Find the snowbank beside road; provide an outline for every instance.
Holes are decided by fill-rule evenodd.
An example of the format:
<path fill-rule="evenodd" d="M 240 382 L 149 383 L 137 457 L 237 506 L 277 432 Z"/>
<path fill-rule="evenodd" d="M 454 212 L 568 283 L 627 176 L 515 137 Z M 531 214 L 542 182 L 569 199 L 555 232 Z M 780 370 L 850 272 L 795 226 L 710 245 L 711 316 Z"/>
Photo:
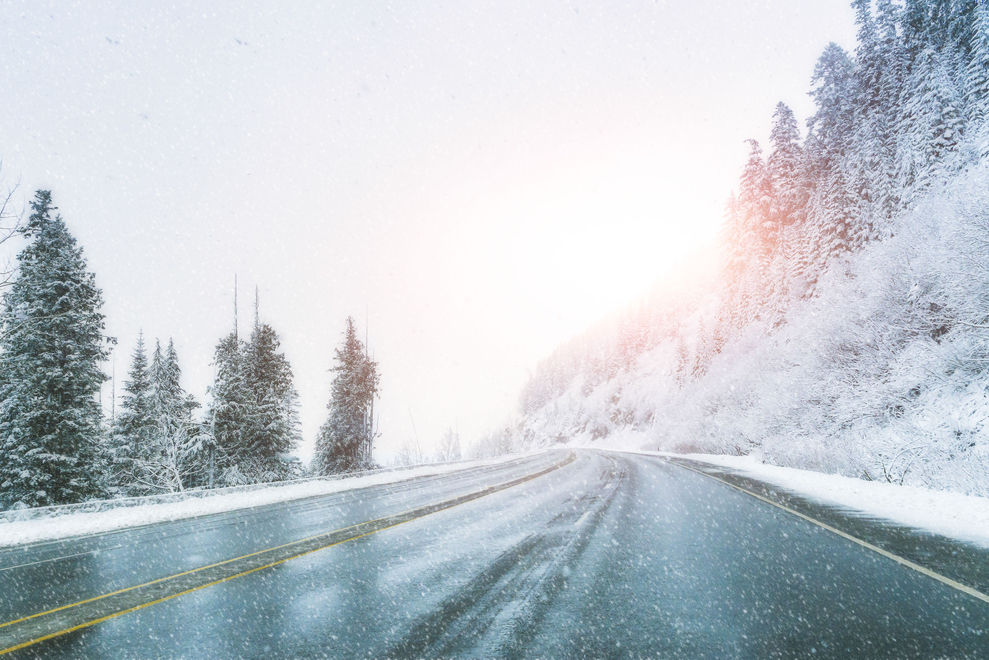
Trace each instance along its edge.
<path fill-rule="evenodd" d="M 728 468 L 739 474 L 765 482 L 804 497 L 859 513 L 989 548 L 989 498 L 865 480 L 831 474 L 764 464 L 754 457 L 701 454 L 674 454 L 663 452 L 637 452 L 658 455 L 680 457 Z"/>
<path fill-rule="evenodd" d="M 0 547 L 4 547 L 68 537 L 105 532 L 130 527 L 223 512 L 402 481 L 407 479 L 447 473 L 502 462 L 518 455 L 493 459 L 422 466 L 350 477 L 272 485 L 254 490 L 229 493 L 222 492 L 180 501 L 110 509 L 96 512 L 77 513 L 56 517 L 0 523 Z"/>

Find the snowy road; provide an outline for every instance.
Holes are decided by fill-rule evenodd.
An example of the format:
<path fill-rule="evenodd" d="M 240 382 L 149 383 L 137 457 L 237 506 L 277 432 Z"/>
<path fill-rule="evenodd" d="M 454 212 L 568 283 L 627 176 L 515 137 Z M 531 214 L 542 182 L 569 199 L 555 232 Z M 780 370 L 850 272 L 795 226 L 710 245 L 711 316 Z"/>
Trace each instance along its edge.
<path fill-rule="evenodd" d="M 554 452 L 438 476 L 124 531 L 0 551 L 0 621 L 0 649 L 55 635 L 14 652 L 27 656 L 108 657 L 489 656 L 804 656 L 977 656 L 989 650 L 989 605 L 778 508 L 657 457 L 580 450 Z"/>

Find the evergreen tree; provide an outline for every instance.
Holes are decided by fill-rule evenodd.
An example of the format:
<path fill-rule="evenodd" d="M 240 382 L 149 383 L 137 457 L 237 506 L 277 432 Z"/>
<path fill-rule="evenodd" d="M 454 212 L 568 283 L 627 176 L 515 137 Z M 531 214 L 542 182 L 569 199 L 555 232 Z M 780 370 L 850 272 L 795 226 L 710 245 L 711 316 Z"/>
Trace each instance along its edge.
<path fill-rule="evenodd" d="M 169 338 L 165 359 L 167 367 L 167 385 L 172 408 L 178 412 L 178 416 L 183 419 L 191 419 L 194 410 L 199 408 L 199 404 L 192 395 L 187 393 L 181 385 L 181 370 L 173 339 Z"/>
<path fill-rule="evenodd" d="M 974 10 L 974 22 L 969 58 L 964 77 L 965 85 L 964 89 L 967 115 L 972 123 L 979 142 L 975 145 L 978 157 L 989 157 L 989 3 L 982 2 Z"/>
<path fill-rule="evenodd" d="M 746 141 L 750 148 L 748 158 L 744 167 L 740 182 L 738 201 L 740 209 L 743 215 L 752 219 L 753 227 L 759 227 L 768 221 L 768 215 L 771 199 L 771 185 L 760 145 L 758 141 L 751 139 Z"/>
<path fill-rule="evenodd" d="M 239 468 L 250 460 L 248 437 L 254 408 L 251 391 L 247 381 L 243 347 L 235 330 L 223 338 L 217 346 L 214 359 L 215 373 L 214 383 L 209 390 L 211 399 L 207 417 L 207 427 L 211 438 L 209 450 L 206 484 L 211 487 L 221 482 L 231 484 L 243 483 L 248 479 Z"/>
<path fill-rule="evenodd" d="M 110 458 L 110 475 L 111 485 L 127 494 L 135 494 L 134 489 L 136 461 L 140 458 L 150 445 L 154 426 L 154 416 L 152 406 L 151 382 L 143 334 L 140 333 L 132 357 L 127 379 L 124 383 L 120 411 L 116 418 L 112 435 Z"/>
<path fill-rule="evenodd" d="M 875 221 L 886 201 L 880 193 L 875 184 L 886 168 L 885 135 L 887 128 L 882 96 L 882 54 L 870 0 L 853 0 L 858 31 L 856 53 L 853 152 L 846 155 L 847 176 L 860 209 L 860 216 L 871 220 L 862 235 L 866 241 L 872 238 Z"/>
<path fill-rule="evenodd" d="M 985 0 L 954 0 L 952 5 L 948 28 L 948 42 L 961 53 L 966 62 L 970 58 L 980 29 L 978 13 L 985 8 Z"/>
<path fill-rule="evenodd" d="M 31 204 L 32 213 L 21 232 L 28 243 L 18 256 L 19 271 L 5 296 L 0 328 L 0 502 L 4 506 L 38 506 L 76 502 L 103 494 L 102 466 L 98 461 L 102 417 L 98 399 L 101 385 L 106 378 L 99 365 L 108 357 L 108 340 L 104 334 L 103 298 L 81 250 L 54 206 L 49 191 L 40 190 Z"/>
<path fill-rule="evenodd" d="M 902 28 L 902 39 L 907 52 L 907 57 L 910 62 L 916 61 L 920 52 L 928 47 L 929 43 L 928 27 L 929 23 L 928 6 L 929 0 L 906 0 L 900 21 Z"/>
<path fill-rule="evenodd" d="M 808 120 L 808 135 L 805 148 L 805 170 L 810 178 L 811 193 L 808 202 L 808 218 L 811 223 L 804 244 L 802 259 L 805 263 L 802 276 L 808 281 L 813 281 L 821 267 L 832 257 L 853 248 L 853 237 L 865 233 L 858 230 L 865 223 L 847 174 L 847 161 L 851 157 L 854 134 L 854 64 L 846 52 L 832 42 L 825 49 L 818 61 L 813 74 L 811 94 L 817 107 L 815 114 Z"/>
<path fill-rule="evenodd" d="M 797 221 L 805 203 L 805 187 L 801 170 L 802 152 L 799 142 L 799 132 L 795 116 L 790 108 L 781 102 L 777 106 L 773 116 L 773 123 L 770 136 L 772 147 L 767 163 L 768 176 L 773 194 L 773 208 L 771 213 L 776 225 L 775 231 L 778 238 L 782 237 L 784 228 Z"/>
<path fill-rule="evenodd" d="M 202 431 L 192 418 L 192 413 L 198 405 L 193 398 L 185 392 L 181 385 L 181 371 L 174 343 L 170 338 L 167 349 L 163 351 L 158 340 L 148 371 L 151 429 L 150 436 L 143 451 L 139 452 L 136 461 L 136 485 L 144 492 L 174 492 L 199 483 L 205 470 Z"/>
<path fill-rule="evenodd" d="M 935 49 L 939 50 L 948 45 L 955 45 L 951 42 L 953 29 L 953 20 L 955 13 L 955 7 L 959 0 L 928 0 L 928 13 L 927 26 L 928 43 Z"/>
<path fill-rule="evenodd" d="M 727 310 L 720 315 L 735 327 L 741 327 L 759 316 L 761 293 L 775 241 L 776 229 L 770 213 L 773 204 L 772 185 L 760 145 L 756 140 L 747 140 L 750 147 L 749 157 L 742 172 L 737 200 L 731 204 L 729 212 L 728 253 L 726 279 L 727 288 L 725 302 Z"/>
<path fill-rule="evenodd" d="M 947 62 L 948 54 L 927 49 L 921 52 L 911 74 L 909 88 L 911 93 L 905 98 L 903 120 L 900 125 L 899 135 L 901 156 L 900 161 L 900 182 L 909 195 L 915 196 L 923 191 L 938 174 L 948 166 L 949 156 L 956 152 L 961 140 L 964 127 L 964 102 L 961 90 L 951 74 L 952 66 Z"/>
<path fill-rule="evenodd" d="M 826 48 L 818 60 L 813 73 L 811 95 L 815 102 L 816 112 L 808 121 L 808 132 L 807 149 L 812 152 L 815 178 L 821 179 L 824 171 L 832 171 L 838 168 L 840 162 L 850 149 L 854 116 L 854 64 L 847 52 L 832 42 Z"/>
<path fill-rule="evenodd" d="M 181 370 L 173 339 L 169 338 L 166 350 L 162 351 L 160 343 L 156 339 L 156 347 L 149 370 L 150 376 L 152 409 L 155 418 L 167 420 L 168 424 L 174 427 L 190 423 L 193 412 L 198 406 L 193 397 L 187 394 L 181 384 Z"/>
<path fill-rule="evenodd" d="M 256 316 L 254 329 L 250 341 L 245 348 L 245 378 L 252 397 L 252 413 L 248 421 L 247 442 L 252 465 L 257 479 L 265 481 L 284 479 L 290 476 L 295 464 L 291 453 L 301 440 L 298 415 L 298 395 L 294 387 L 292 369 L 284 353 L 279 351 L 280 342 L 277 334 L 271 326 L 261 322 Z"/>
<path fill-rule="evenodd" d="M 156 339 L 149 368 L 149 379 L 151 386 L 151 397 L 153 412 L 155 419 L 170 414 L 171 400 L 169 389 L 169 379 L 165 357 L 162 351 L 160 340 Z"/>
<path fill-rule="evenodd" d="M 329 415 L 318 434 L 314 462 L 315 471 L 320 474 L 327 474 L 365 469 L 372 465 L 371 452 L 375 435 L 373 415 L 373 401 L 378 391 L 379 377 L 376 363 L 368 357 L 364 346 L 357 337 L 355 324 L 352 318 L 347 318 L 343 345 L 335 350 L 335 363 L 331 370 L 335 374 L 331 388 L 331 397 L 328 405 Z"/>
<path fill-rule="evenodd" d="M 902 113 L 901 103 L 907 70 L 906 50 L 898 32 L 900 9 L 890 0 L 878 0 L 876 21 L 878 44 L 879 69 L 876 94 L 878 118 L 873 125 L 878 134 L 875 136 L 879 170 L 873 176 L 874 196 L 878 204 L 877 212 L 884 221 L 891 219 L 901 207 L 901 191 L 896 184 L 898 153 L 897 127 Z"/>

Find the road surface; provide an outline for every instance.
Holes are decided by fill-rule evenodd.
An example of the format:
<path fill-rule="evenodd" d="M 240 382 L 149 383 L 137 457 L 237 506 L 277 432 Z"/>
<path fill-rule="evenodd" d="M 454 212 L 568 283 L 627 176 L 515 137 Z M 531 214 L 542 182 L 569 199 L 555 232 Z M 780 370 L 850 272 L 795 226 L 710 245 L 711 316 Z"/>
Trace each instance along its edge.
<path fill-rule="evenodd" d="M 989 603 L 716 480 L 655 457 L 584 450 L 559 450 L 485 467 L 257 508 L 0 551 L 0 623 L 0 649 L 14 648 L 13 657 L 514 657 L 807 657 L 989 657 Z"/>

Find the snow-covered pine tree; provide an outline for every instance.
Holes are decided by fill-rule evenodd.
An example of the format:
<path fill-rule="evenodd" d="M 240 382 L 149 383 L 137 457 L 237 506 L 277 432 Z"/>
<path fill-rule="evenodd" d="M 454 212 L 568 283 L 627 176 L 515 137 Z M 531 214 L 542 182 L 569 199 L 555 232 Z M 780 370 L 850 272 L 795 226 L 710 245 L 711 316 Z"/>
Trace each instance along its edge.
<path fill-rule="evenodd" d="M 846 165 L 853 138 L 854 114 L 854 63 L 846 52 L 832 42 L 825 49 L 816 65 L 812 79 L 812 94 L 817 110 L 808 121 L 808 135 L 805 144 L 805 170 L 811 182 L 811 191 L 807 212 L 810 224 L 803 256 L 807 263 L 802 275 L 809 282 L 814 282 L 827 261 L 834 256 L 852 248 L 851 238 L 860 224 L 860 210 L 853 195 L 846 171 Z"/>
<path fill-rule="evenodd" d="M 154 423 L 151 398 L 151 383 L 143 333 L 140 333 L 132 357 L 127 379 L 124 383 L 119 412 L 116 417 L 112 431 L 109 455 L 109 471 L 110 488 L 128 495 L 136 494 L 135 477 L 136 462 L 150 446 Z"/>
<path fill-rule="evenodd" d="M 928 35 L 929 13 L 928 8 L 929 0 L 905 0 L 900 19 L 900 23 L 903 43 L 906 49 L 908 61 L 915 61 L 921 51 L 929 45 Z"/>
<path fill-rule="evenodd" d="M 29 244 L 18 254 L 19 272 L 5 296 L 0 319 L 0 504 L 5 507 L 50 505 L 81 501 L 104 494 L 103 465 L 97 460 L 102 431 L 102 416 L 98 399 L 101 385 L 107 379 L 100 366 L 109 354 L 102 307 L 103 297 L 79 247 L 55 208 L 49 191 L 39 190 L 31 204 L 32 214 L 20 232 Z"/>
<path fill-rule="evenodd" d="M 771 214 L 775 220 L 777 236 L 782 237 L 783 229 L 797 221 L 805 202 L 805 190 L 801 170 L 802 152 L 797 121 L 791 109 L 786 104 L 779 102 L 774 112 L 770 138 L 772 148 L 767 161 L 767 171 L 773 193 Z"/>
<path fill-rule="evenodd" d="M 156 339 L 156 348 L 151 361 L 150 372 L 151 399 L 154 417 L 168 420 L 171 425 L 175 426 L 188 424 L 191 420 L 192 411 L 199 406 L 192 397 L 186 393 L 181 384 L 181 370 L 173 339 L 169 338 L 168 344 L 164 352 Z"/>
<path fill-rule="evenodd" d="M 379 380 L 376 363 L 368 357 L 364 346 L 357 337 L 354 319 L 347 317 L 343 345 L 335 350 L 335 363 L 331 370 L 335 374 L 331 388 L 331 396 L 328 405 L 329 416 L 321 428 L 317 438 L 313 469 L 319 474 L 329 474 L 369 468 L 372 464 L 371 451 L 375 433 L 372 407 L 373 399 L 377 396 Z"/>
<path fill-rule="evenodd" d="M 160 340 L 156 338 L 155 345 L 150 362 L 149 369 L 149 379 L 151 386 L 151 400 L 156 418 L 168 409 L 168 392 L 166 367 L 165 358 L 162 349 Z"/>
<path fill-rule="evenodd" d="M 921 51 L 912 69 L 904 99 L 903 116 L 899 129 L 900 181 L 908 201 L 917 197 L 950 165 L 949 156 L 955 153 L 961 140 L 964 127 L 964 106 L 963 91 L 951 73 L 953 68 L 947 61 L 951 54 L 926 49 Z"/>
<path fill-rule="evenodd" d="M 184 421 L 191 420 L 192 412 L 200 407 L 194 396 L 186 392 L 181 384 L 181 368 L 173 340 L 170 336 L 165 356 L 167 378 L 166 382 L 172 407 L 179 412 L 179 417 Z"/>
<path fill-rule="evenodd" d="M 855 247 L 874 238 L 876 229 L 875 224 L 886 202 L 878 187 L 885 169 L 885 145 L 886 119 L 882 103 L 882 54 L 870 0 L 853 0 L 852 5 L 855 11 L 857 34 L 853 121 L 853 135 L 850 152 L 845 154 L 846 176 L 859 207 L 859 216 L 866 221 L 851 233 L 850 237 Z"/>
<path fill-rule="evenodd" d="M 947 33 L 948 37 L 947 41 L 955 47 L 964 57 L 966 62 L 970 59 L 974 41 L 979 30 L 978 19 L 978 12 L 985 4 L 984 0 L 954 0 L 949 21 Z"/>
<path fill-rule="evenodd" d="M 185 391 L 181 384 L 181 369 L 173 339 L 169 338 L 166 354 L 168 381 L 172 404 L 181 423 L 179 436 L 185 436 L 184 450 L 186 463 L 185 472 L 188 476 L 188 485 L 200 485 L 206 472 L 211 439 L 202 422 L 194 420 L 194 413 L 201 405 L 192 394 Z"/>
<path fill-rule="evenodd" d="M 261 322 L 256 314 L 254 329 L 250 341 L 245 348 L 245 374 L 247 385 L 251 392 L 253 407 L 251 417 L 248 422 L 247 438 L 252 476 L 260 482 L 290 478 L 296 464 L 291 454 L 301 440 L 298 411 L 298 395 L 294 387 L 292 369 L 284 353 L 279 351 L 280 341 L 276 332 L 270 325 Z"/>
<path fill-rule="evenodd" d="M 965 73 L 965 88 L 966 113 L 972 125 L 973 133 L 976 139 L 976 157 L 989 157 L 989 3 L 981 2 L 974 10 L 974 25 L 971 42 L 969 58 Z"/>
<path fill-rule="evenodd" d="M 743 170 L 739 186 L 738 207 L 742 215 L 750 239 L 755 241 L 756 252 L 763 253 L 771 251 L 775 231 L 770 215 L 772 204 L 772 184 L 760 144 L 757 140 L 751 139 L 747 141 L 750 148 L 749 155 Z"/>
<path fill-rule="evenodd" d="M 770 216 L 772 205 L 772 186 L 760 144 L 755 140 L 748 140 L 750 151 L 740 181 L 737 200 L 730 207 L 729 225 L 731 229 L 727 236 L 728 266 L 726 270 L 726 280 L 727 294 L 724 302 L 728 311 L 721 315 L 736 327 L 741 327 L 758 317 L 764 283 L 775 239 L 774 225 Z"/>
<path fill-rule="evenodd" d="M 958 0 L 927 0 L 928 14 L 926 25 L 929 44 L 939 51 L 947 45 L 956 46 L 952 41 L 952 29 L 955 16 L 963 3 Z"/>
<path fill-rule="evenodd" d="M 900 8 L 891 0 L 877 0 L 876 33 L 878 51 L 877 55 L 879 68 L 876 83 L 876 119 L 874 123 L 878 153 L 877 165 L 879 169 L 874 179 L 874 197 L 877 201 L 877 211 L 884 224 L 901 209 L 901 191 L 897 185 L 896 178 L 898 160 L 897 151 L 897 127 L 901 117 L 901 100 L 907 69 L 906 49 L 899 36 Z"/>
<path fill-rule="evenodd" d="M 205 469 L 200 426 L 193 422 L 192 413 L 198 405 L 192 397 L 186 394 L 180 383 L 181 372 L 174 343 L 170 338 L 167 349 L 163 351 L 158 340 L 148 371 L 150 433 L 143 450 L 137 454 L 135 462 L 135 476 L 136 488 L 145 493 L 174 492 L 199 483 Z"/>
<path fill-rule="evenodd" d="M 248 442 L 251 418 L 255 412 L 252 394 L 247 382 L 243 347 L 236 330 L 222 339 L 217 346 L 214 359 L 215 373 L 214 382 L 209 389 L 210 403 L 207 413 L 206 424 L 211 439 L 207 465 L 206 486 L 225 484 L 234 485 L 247 482 L 247 476 L 242 473 L 239 466 L 247 463 L 250 459 Z"/>
<path fill-rule="evenodd" d="M 774 316 L 780 319 L 786 307 L 791 286 L 795 278 L 794 268 L 798 261 L 795 255 L 797 238 L 802 231 L 808 186 L 804 173 L 803 154 L 796 119 L 791 109 L 780 101 L 774 111 L 770 136 L 772 148 L 767 161 L 767 172 L 772 192 L 772 204 L 770 210 L 770 220 L 774 227 L 774 239 L 772 263 L 770 268 L 768 300 Z"/>

